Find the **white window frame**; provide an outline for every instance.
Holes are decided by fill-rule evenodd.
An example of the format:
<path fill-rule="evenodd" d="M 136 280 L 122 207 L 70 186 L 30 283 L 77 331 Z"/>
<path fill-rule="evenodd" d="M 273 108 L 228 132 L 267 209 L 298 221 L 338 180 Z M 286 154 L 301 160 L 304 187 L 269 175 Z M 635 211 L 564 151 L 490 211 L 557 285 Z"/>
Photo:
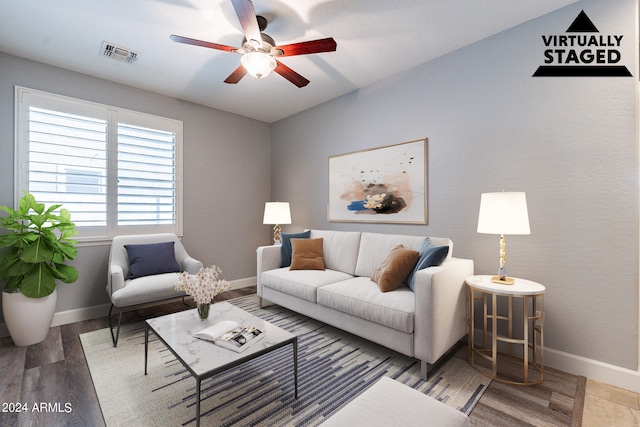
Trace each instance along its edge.
<path fill-rule="evenodd" d="M 22 196 L 22 190 L 28 190 L 29 181 L 27 164 L 29 155 L 28 136 L 29 107 L 35 107 L 107 120 L 108 133 L 107 156 L 107 227 L 76 227 L 78 231 L 77 241 L 110 241 L 114 236 L 124 234 L 141 234 L 171 232 L 181 237 L 183 233 L 183 121 L 148 114 L 27 88 L 15 86 L 15 124 L 14 189 L 15 207 Z M 176 197 L 175 202 L 176 216 L 174 224 L 158 225 L 141 225 L 119 226 L 117 222 L 117 158 L 118 150 L 117 143 L 118 123 L 125 123 L 131 125 L 171 132 L 175 133 L 175 185 Z"/>

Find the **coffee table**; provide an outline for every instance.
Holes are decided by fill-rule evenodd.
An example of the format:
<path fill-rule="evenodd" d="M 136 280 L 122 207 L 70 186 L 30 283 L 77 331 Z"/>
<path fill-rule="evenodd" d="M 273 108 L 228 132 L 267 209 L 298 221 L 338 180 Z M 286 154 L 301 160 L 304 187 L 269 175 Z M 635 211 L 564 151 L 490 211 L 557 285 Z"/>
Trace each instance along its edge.
<path fill-rule="evenodd" d="M 205 321 L 200 320 L 196 309 L 184 311 L 146 320 L 145 329 L 145 376 L 147 372 L 149 329 L 153 332 L 175 356 L 196 380 L 196 426 L 200 425 L 201 382 L 205 379 L 284 346 L 291 344 L 293 351 L 294 395 L 297 399 L 298 368 L 297 363 L 297 336 L 226 302 L 217 302 L 211 306 L 209 318 Z M 255 326 L 266 335 L 241 353 L 225 349 L 216 345 L 211 342 L 193 337 L 193 334 L 221 320 L 232 320 L 245 325 Z"/>

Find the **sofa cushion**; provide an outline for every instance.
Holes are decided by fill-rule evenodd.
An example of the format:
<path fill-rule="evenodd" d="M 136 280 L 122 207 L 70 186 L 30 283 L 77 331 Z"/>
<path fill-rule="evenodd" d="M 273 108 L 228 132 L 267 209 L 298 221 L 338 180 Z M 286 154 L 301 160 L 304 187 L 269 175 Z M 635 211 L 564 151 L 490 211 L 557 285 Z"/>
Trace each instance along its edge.
<path fill-rule="evenodd" d="M 313 302 L 317 302 L 317 289 L 328 284 L 344 281 L 353 277 L 345 273 L 327 269 L 325 270 L 291 270 L 287 267 L 266 271 L 261 274 L 261 285 L 303 299 Z"/>
<path fill-rule="evenodd" d="M 325 268 L 343 272 L 354 276 L 360 241 L 361 232 L 336 231 L 324 230 L 311 230 L 311 238 L 323 238 L 323 251 Z"/>
<path fill-rule="evenodd" d="M 377 284 L 382 292 L 387 292 L 392 291 L 398 287 L 407 277 L 413 270 L 419 258 L 419 252 L 411 249 L 407 249 L 402 245 L 398 245 L 392 249 L 385 259 L 382 265 L 371 275 L 371 280 Z"/>
<path fill-rule="evenodd" d="M 129 271 L 126 279 L 133 279 L 145 276 L 165 273 L 180 272 L 180 266 L 175 258 L 174 243 L 173 241 L 166 242 L 145 244 L 132 244 L 124 245 L 129 259 Z"/>
<path fill-rule="evenodd" d="M 409 275 L 406 282 L 410 289 L 414 291 L 415 273 L 418 271 L 433 266 L 439 266 L 445 259 L 449 251 L 449 246 L 437 246 L 432 243 L 430 238 L 426 238 L 420 245 L 418 249 L 419 254 L 419 258 L 413 270 Z"/>
<path fill-rule="evenodd" d="M 292 262 L 289 270 L 325 270 L 323 255 L 323 241 L 322 237 L 317 239 L 291 239 L 292 251 Z"/>
<path fill-rule="evenodd" d="M 290 240 L 293 238 L 310 238 L 310 231 L 308 230 L 303 232 L 297 233 L 282 233 L 281 236 L 282 241 L 281 246 L 281 262 L 280 267 L 289 267 L 291 263 L 292 252 L 292 248 Z"/>
<path fill-rule="evenodd" d="M 118 307 L 124 307 L 178 297 L 185 295 L 183 291 L 176 291 L 175 286 L 179 276 L 174 272 L 171 273 L 157 274 L 150 276 L 145 276 L 125 281 L 125 287 L 113 292 L 111 299 L 114 305 Z"/>
<path fill-rule="evenodd" d="M 362 234 L 355 273 L 358 276 L 371 277 L 377 268 L 381 266 L 387 256 L 394 247 L 401 245 L 408 249 L 418 250 L 417 248 L 424 237 L 374 233 L 365 233 Z"/>
<path fill-rule="evenodd" d="M 376 284 L 367 277 L 356 277 L 345 281 L 322 286 L 317 289 L 317 300 L 318 304 L 407 333 L 413 333 L 414 327 L 415 294 L 404 284 L 392 292 L 382 293 Z"/>
<path fill-rule="evenodd" d="M 406 248 L 416 250 L 425 238 L 424 236 L 396 235 L 392 234 L 370 233 L 363 232 L 361 237 L 359 250 L 357 258 L 357 263 L 354 274 L 358 276 L 372 277 L 373 273 L 383 262 L 388 253 L 396 246 L 401 244 Z M 451 258 L 452 248 L 452 243 L 450 239 L 446 238 L 438 238 L 430 237 L 432 243 L 438 246 L 449 246 L 450 250 L 447 256 L 447 260 Z"/>

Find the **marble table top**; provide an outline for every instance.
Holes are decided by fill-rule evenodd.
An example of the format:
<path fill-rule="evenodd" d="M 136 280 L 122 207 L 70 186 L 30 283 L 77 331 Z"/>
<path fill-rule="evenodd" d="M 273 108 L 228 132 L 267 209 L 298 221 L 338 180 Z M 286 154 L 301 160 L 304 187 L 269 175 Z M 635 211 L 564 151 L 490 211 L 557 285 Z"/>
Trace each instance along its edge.
<path fill-rule="evenodd" d="M 512 285 L 497 284 L 492 282 L 490 275 L 475 275 L 466 278 L 466 283 L 476 289 L 487 292 L 497 294 L 497 295 L 526 296 L 541 295 L 545 293 L 545 286 L 529 280 L 519 278 L 515 278 L 515 283 Z"/>
<path fill-rule="evenodd" d="M 215 302 L 210 309 L 209 318 L 203 322 L 199 317 L 196 309 L 179 312 L 147 320 L 147 324 L 164 343 L 196 377 L 208 376 L 224 370 L 276 348 L 295 341 L 296 336 L 227 302 Z M 209 341 L 196 338 L 192 335 L 222 320 L 232 320 L 238 323 L 253 326 L 261 330 L 265 336 L 240 353 L 220 347 Z"/>

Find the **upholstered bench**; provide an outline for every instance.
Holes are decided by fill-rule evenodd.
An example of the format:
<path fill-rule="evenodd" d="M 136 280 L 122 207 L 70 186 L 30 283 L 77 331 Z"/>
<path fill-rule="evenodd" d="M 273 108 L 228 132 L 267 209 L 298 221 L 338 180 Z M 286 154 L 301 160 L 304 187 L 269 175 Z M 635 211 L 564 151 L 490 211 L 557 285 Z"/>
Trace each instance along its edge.
<path fill-rule="evenodd" d="M 323 427 L 363 426 L 372 427 L 409 426 L 424 427 L 466 427 L 471 426 L 468 417 L 461 412 L 399 382 L 387 377 L 382 377 L 381 379 L 323 423 Z"/>

